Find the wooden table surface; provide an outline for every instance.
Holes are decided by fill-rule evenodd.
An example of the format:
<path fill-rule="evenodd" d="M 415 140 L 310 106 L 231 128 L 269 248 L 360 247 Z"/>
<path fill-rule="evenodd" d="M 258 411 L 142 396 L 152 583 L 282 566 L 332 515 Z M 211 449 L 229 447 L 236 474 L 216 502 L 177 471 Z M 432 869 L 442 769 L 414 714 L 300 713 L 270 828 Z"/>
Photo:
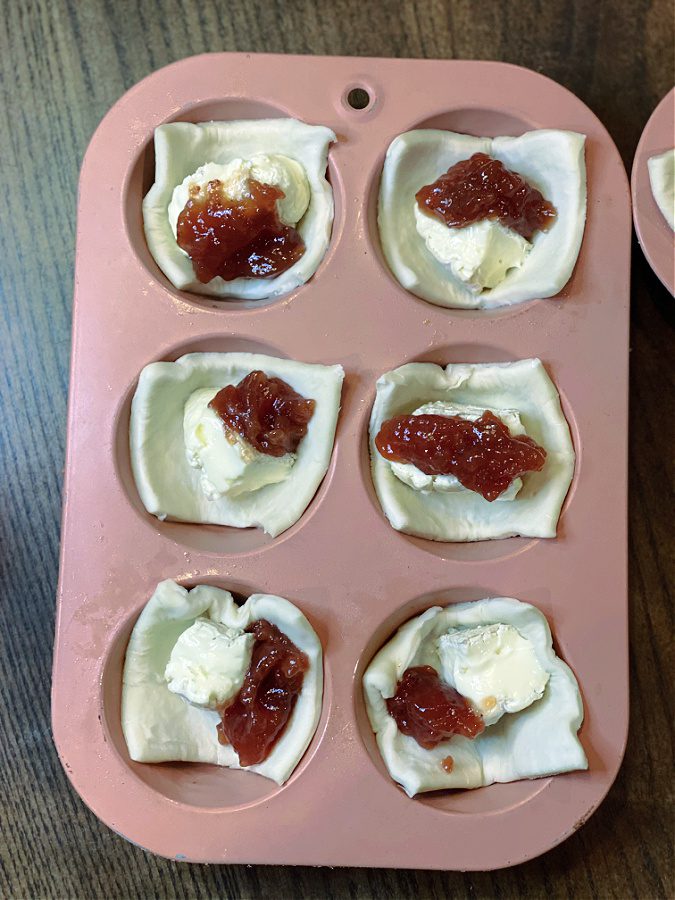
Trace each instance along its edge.
<path fill-rule="evenodd" d="M 4 0 L 0 44 L 3 102 L 0 111 L 0 165 L 3 175 L 0 266 L 1 369 L 0 632 L 0 781 L 1 785 L 0 896 L 7 897 L 581 897 L 673 897 L 671 861 L 672 808 L 669 671 L 672 625 L 667 595 L 672 563 L 672 485 L 674 306 L 634 243 L 632 311 L 630 580 L 632 719 L 627 754 L 619 777 L 599 811 L 567 842 L 535 861 L 501 872 L 476 874 L 185 865 L 154 858 L 112 833 L 91 814 L 70 787 L 58 761 L 50 736 L 49 699 L 67 391 L 77 176 L 83 152 L 98 121 L 125 90 L 154 69 L 190 54 L 225 50 L 505 60 L 541 71 L 570 88 L 598 114 L 615 138 L 628 168 L 647 116 L 673 84 L 673 18 L 670 0 L 533 2 L 313 0 L 184 3 L 167 0 Z"/>

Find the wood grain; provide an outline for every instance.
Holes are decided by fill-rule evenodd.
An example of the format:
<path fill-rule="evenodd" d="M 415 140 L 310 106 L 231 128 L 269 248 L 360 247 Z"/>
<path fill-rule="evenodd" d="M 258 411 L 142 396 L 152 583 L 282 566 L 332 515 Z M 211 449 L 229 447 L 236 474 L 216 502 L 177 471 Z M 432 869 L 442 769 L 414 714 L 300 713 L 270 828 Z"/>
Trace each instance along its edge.
<path fill-rule="evenodd" d="M 4 897 L 420 897 L 567 897 L 658 898 L 672 896 L 672 702 L 669 686 L 672 667 L 672 619 L 667 587 L 673 570 L 672 489 L 674 306 L 635 246 L 632 290 L 631 473 L 630 549 L 632 722 L 626 759 L 618 779 L 598 813 L 567 842 L 539 859 L 503 872 L 477 874 L 184 865 L 160 860 L 125 842 L 99 823 L 69 787 L 50 738 L 49 693 L 65 429 L 77 174 L 86 143 L 106 110 L 129 86 L 156 68 L 193 53 L 226 50 L 454 58 L 491 58 L 526 65 L 555 78 L 580 96 L 605 122 L 629 166 L 641 131 L 653 107 L 673 84 L 673 15 L 669 0 L 526 2 L 313 0 L 192 3 L 169 0 L 4 0 L 0 44 L 2 104 L 0 108 L 0 164 L 3 176 L 0 269 L 1 370 L 0 479 L 0 629 L 1 783 L 0 895 Z"/>

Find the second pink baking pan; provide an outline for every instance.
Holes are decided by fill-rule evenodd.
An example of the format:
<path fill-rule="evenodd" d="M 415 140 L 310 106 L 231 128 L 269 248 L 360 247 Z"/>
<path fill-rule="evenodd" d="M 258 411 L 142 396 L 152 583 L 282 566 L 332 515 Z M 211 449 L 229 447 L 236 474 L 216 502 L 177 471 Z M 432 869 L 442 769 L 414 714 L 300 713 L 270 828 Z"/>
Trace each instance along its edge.
<path fill-rule="evenodd" d="M 675 144 L 675 87 L 659 103 L 646 124 L 637 147 L 632 169 L 631 184 L 634 224 L 640 245 L 652 269 L 671 294 L 675 294 L 675 235 L 658 206 L 651 190 L 648 167 L 648 159 L 671 149 Z"/>

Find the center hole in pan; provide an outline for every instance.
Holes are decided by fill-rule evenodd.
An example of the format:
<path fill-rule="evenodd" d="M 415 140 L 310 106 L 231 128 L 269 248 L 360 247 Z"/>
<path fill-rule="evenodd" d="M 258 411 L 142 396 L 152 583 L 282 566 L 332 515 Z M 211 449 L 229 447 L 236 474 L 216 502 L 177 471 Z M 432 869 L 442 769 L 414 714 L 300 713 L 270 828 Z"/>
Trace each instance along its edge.
<path fill-rule="evenodd" d="M 371 97 L 369 92 L 365 88 L 356 86 L 347 91 L 346 100 L 348 106 L 355 110 L 363 110 L 369 107 L 371 103 Z"/>

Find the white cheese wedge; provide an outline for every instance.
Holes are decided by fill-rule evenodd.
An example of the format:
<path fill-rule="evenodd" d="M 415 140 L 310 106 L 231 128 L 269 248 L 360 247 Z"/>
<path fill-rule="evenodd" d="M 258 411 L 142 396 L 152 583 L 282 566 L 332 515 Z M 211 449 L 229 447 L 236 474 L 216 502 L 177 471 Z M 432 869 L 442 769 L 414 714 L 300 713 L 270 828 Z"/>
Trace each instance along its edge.
<path fill-rule="evenodd" d="M 326 251 L 330 238 L 334 210 L 332 190 L 326 178 L 328 147 L 337 137 L 328 127 L 308 125 L 291 118 L 272 119 L 197 123 L 176 122 L 159 126 L 155 131 L 155 181 L 143 202 L 144 229 L 148 246 L 159 267 L 176 288 L 220 298 L 261 299 L 286 294 L 305 282 L 314 274 Z M 190 258 L 176 243 L 176 221 L 187 200 L 188 185 L 193 179 L 210 178 L 209 172 L 225 172 L 229 183 L 233 186 L 250 162 L 262 178 L 276 178 L 275 183 L 289 188 L 291 196 L 280 208 L 283 217 L 294 218 L 306 199 L 301 183 L 306 182 L 309 192 L 309 201 L 303 214 L 294 223 L 305 244 L 305 251 L 295 264 L 278 276 L 267 278 L 238 278 L 227 282 L 218 276 L 204 285 L 197 280 Z M 279 166 L 279 158 L 290 161 L 302 169 L 302 178 L 295 167 Z"/>
<path fill-rule="evenodd" d="M 555 537 L 559 514 L 573 476 L 575 456 L 568 426 L 562 411 L 557 390 L 539 359 L 528 359 L 515 362 L 483 364 L 450 364 L 445 368 L 429 363 L 409 363 L 381 376 L 376 383 L 376 397 L 370 417 L 371 474 L 379 501 L 392 526 L 399 531 L 438 541 L 474 541 L 514 536 Z M 408 415 L 422 404 L 439 401 L 456 406 L 474 406 L 476 410 L 517 411 L 524 431 L 548 453 L 542 471 L 524 474 L 518 495 L 510 502 L 489 502 L 474 491 L 429 491 L 412 489 L 395 475 L 389 462 L 380 455 L 375 445 L 375 438 L 384 422 L 398 415 Z"/>
<path fill-rule="evenodd" d="M 159 584 L 136 622 L 127 648 L 123 677 L 122 702 L 122 726 L 130 757 L 138 762 L 153 763 L 176 761 L 207 763 L 255 772 L 281 784 L 288 779 L 310 743 L 320 719 L 323 689 L 322 649 L 318 637 L 304 615 L 286 599 L 274 595 L 252 594 L 243 606 L 237 606 L 229 592 L 202 584 L 189 591 L 168 579 Z M 304 674 L 303 684 L 287 726 L 266 760 L 256 766 L 241 767 L 234 748 L 219 743 L 216 728 L 220 715 L 214 710 L 197 706 L 170 690 L 164 673 L 181 636 L 201 617 L 235 632 L 241 632 L 256 620 L 265 619 L 278 627 L 309 659 L 309 668 Z"/>
<path fill-rule="evenodd" d="M 250 664 L 252 649 L 255 640 L 254 635 L 245 633 L 238 629 L 232 629 L 206 618 L 199 618 L 181 634 L 172 649 L 164 674 L 169 690 L 184 697 L 190 703 L 207 708 L 215 709 L 231 700 L 239 693 Z"/>
<path fill-rule="evenodd" d="M 266 485 L 279 483 L 287 477 L 295 461 L 295 454 L 289 453 L 277 458 L 260 452 L 234 431 L 226 427 L 221 418 L 209 405 L 220 389 L 204 388 L 191 394 L 185 405 L 183 422 L 186 458 L 189 464 L 200 471 L 200 486 L 208 500 L 216 500 L 226 495 L 235 497 L 247 492 L 255 491 Z"/>
<path fill-rule="evenodd" d="M 475 788 L 494 783 L 541 777 L 588 768 L 587 759 L 577 733 L 583 721 L 583 706 L 577 682 L 570 668 L 554 654 L 548 622 L 538 608 L 511 598 L 492 598 L 477 601 L 432 608 L 405 624 L 376 655 L 366 670 L 363 679 L 365 703 L 380 752 L 392 778 L 399 783 L 410 797 L 421 792 L 444 789 Z M 528 643 L 547 679 L 542 696 L 519 711 L 504 715 L 472 740 L 456 735 L 430 750 L 423 749 L 412 737 L 401 733 L 386 706 L 386 699 L 395 695 L 397 683 L 407 668 L 428 664 L 440 673 L 442 664 L 438 650 L 440 637 L 461 628 L 475 629 L 499 624 L 510 626 Z M 448 772 L 442 763 L 450 755 L 453 761 L 452 771 Z"/>
<path fill-rule="evenodd" d="M 655 200 L 660 210 L 671 229 L 675 231 L 675 148 L 650 158 L 647 163 L 651 188 Z"/>
<path fill-rule="evenodd" d="M 220 181 L 222 195 L 234 201 L 248 197 L 250 180 L 280 188 L 285 196 L 277 201 L 277 210 L 282 223 L 295 226 L 307 210 L 311 197 L 309 184 L 304 169 L 296 160 L 276 154 L 260 154 L 246 160 L 234 159 L 223 165 L 211 162 L 207 163 L 188 176 L 174 189 L 168 211 L 169 220 L 175 238 L 177 234 L 177 222 L 195 187 L 204 193 L 211 181 Z"/>
<path fill-rule="evenodd" d="M 440 263 L 448 268 L 452 276 L 464 283 L 474 293 L 493 288 L 502 282 L 510 269 L 522 267 L 532 245 L 513 229 L 507 228 L 497 221 L 488 219 L 463 227 L 450 227 L 433 215 L 422 210 L 414 200 L 414 215 L 417 232 L 424 241 L 428 250 Z"/>
<path fill-rule="evenodd" d="M 542 697 L 549 676 L 538 660 L 531 642 L 510 625 L 499 623 L 474 627 L 452 628 L 440 636 L 437 643 L 441 678 L 456 689 L 482 717 L 486 725 L 493 725 L 506 713 L 516 713 L 526 708 Z"/>
<path fill-rule="evenodd" d="M 455 475 L 428 475 L 412 464 L 392 462 L 388 461 L 395 476 L 414 490 L 447 492 L 467 490 Z M 412 415 L 434 415 L 457 416 L 473 422 L 482 416 L 485 410 L 469 406 L 461 406 L 441 401 L 436 401 L 425 404 L 413 411 Z M 507 426 L 512 436 L 525 433 L 517 410 L 492 410 Z M 522 478 L 515 478 L 507 489 L 500 494 L 496 501 L 509 501 L 514 499 L 522 486 Z"/>
<path fill-rule="evenodd" d="M 147 511 L 161 519 L 245 527 L 258 526 L 274 537 L 296 523 L 312 499 L 327 470 L 331 458 L 344 372 L 341 366 L 323 366 L 251 353 L 196 353 L 186 355 L 173 362 L 153 362 L 142 370 L 132 403 L 130 425 L 131 463 L 138 492 Z M 298 446 L 293 465 L 284 480 L 231 496 L 228 492 L 211 501 L 202 488 L 202 470 L 189 463 L 186 454 L 184 427 L 185 406 L 195 392 L 203 389 L 216 390 L 230 384 L 237 384 L 252 371 L 257 369 L 284 380 L 299 394 L 315 401 L 315 407 L 305 435 Z"/>
<path fill-rule="evenodd" d="M 559 130 L 537 130 L 515 137 L 482 138 L 435 129 L 420 129 L 401 134 L 393 140 L 387 151 L 380 184 L 378 222 L 382 249 L 391 271 L 403 287 L 427 301 L 446 307 L 491 308 L 555 295 L 563 288 L 572 274 L 580 249 L 586 217 L 586 174 L 584 158 L 585 135 Z M 509 258 L 516 259 L 515 246 L 507 254 L 505 275 L 497 284 L 476 292 L 477 279 L 462 277 L 458 270 L 471 269 L 469 243 L 463 239 L 458 251 L 440 250 L 441 243 L 433 242 L 439 255 L 450 259 L 441 261 L 418 230 L 415 195 L 420 188 L 435 181 L 453 165 L 477 152 L 485 153 L 497 159 L 541 192 L 556 207 L 557 217 L 549 229 L 535 234 L 521 265 L 508 265 Z M 443 237 L 445 242 L 456 240 L 452 235 Z M 454 256 L 456 272 L 449 263 Z M 487 270 L 494 269 L 488 261 Z"/>

